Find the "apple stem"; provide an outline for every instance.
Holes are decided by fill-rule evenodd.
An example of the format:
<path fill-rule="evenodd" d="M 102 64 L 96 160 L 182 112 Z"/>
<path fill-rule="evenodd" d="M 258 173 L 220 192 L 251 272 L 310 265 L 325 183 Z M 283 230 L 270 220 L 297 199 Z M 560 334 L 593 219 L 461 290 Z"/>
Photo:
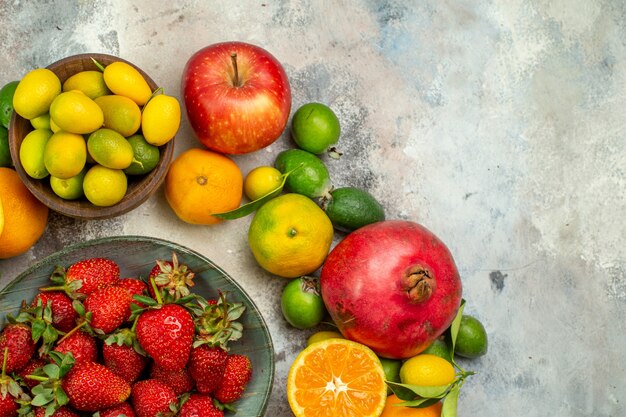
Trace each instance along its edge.
<path fill-rule="evenodd" d="M 240 87 L 238 70 L 237 59 L 237 54 L 238 53 L 235 52 L 231 53 L 231 59 L 234 71 L 233 84 L 236 87 Z"/>

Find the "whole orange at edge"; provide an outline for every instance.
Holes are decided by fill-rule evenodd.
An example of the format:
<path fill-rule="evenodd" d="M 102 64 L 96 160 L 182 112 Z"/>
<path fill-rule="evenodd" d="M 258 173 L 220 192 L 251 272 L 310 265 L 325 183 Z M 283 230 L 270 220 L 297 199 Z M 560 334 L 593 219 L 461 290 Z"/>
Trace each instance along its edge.
<path fill-rule="evenodd" d="M 0 236 L 0 260 L 20 255 L 25 252 L 37 242 L 45 230 L 48 218 L 48 208 L 33 196 L 22 182 L 15 170 L 2 167 L 0 171 L 0 193 L 5 220 L 4 227 Z"/>
<path fill-rule="evenodd" d="M 287 380 L 287 395 L 290 408 L 296 417 L 345 416 L 379 417 L 384 407 L 387 396 L 384 371 L 378 358 L 371 349 L 359 343 L 343 339 L 329 339 L 312 344 L 302 350 L 291 365 Z"/>
<path fill-rule="evenodd" d="M 226 156 L 206 149 L 192 148 L 179 155 L 171 164 L 165 179 L 165 197 L 171 208 L 180 219 L 188 223 L 195 224 L 210 225 L 223 221 L 211 214 L 223 212 L 237 208 L 241 203 L 243 188 L 243 176 L 237 164 Z"/>
<path fill-rule="evenodd" d="M 302 195 L 294 193 L 288 193 L 272 199 L 260 207 L 252 220 L 248 233 L 248 242 L 251 250 L 258 264 L 266 270 L 276 275 L 287 278 L 293 278 L 312 273 L 320 267 L 328 254 L 333 238 L 333 227 L 331 221 L 321 208 L 312 200 Z"/>
<path fill-rule="evenodd" d="M 395 405 L 404 402 L 395 395 L 393 394 L 388 396 L 386 402 L 385 407 L 380 417 L 441 417 L 442 402 L 438 402 L 427 407 L 419 408 L 413 408 Z"/>

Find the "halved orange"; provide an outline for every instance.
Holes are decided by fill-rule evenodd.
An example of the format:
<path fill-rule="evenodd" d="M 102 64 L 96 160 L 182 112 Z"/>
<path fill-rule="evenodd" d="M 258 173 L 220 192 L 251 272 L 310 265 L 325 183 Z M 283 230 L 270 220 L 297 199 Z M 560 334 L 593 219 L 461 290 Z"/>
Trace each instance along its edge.
<path fill-rule="evenodd" d="M 359 343 L 343 339 L 328 339 L 308 346 L 297 356 L 290 369 L 287 382 L 287 393 L 290 406 L 295 417 L 379 417 L 384 407 L 387 395 L 384 371 L 379 359 L 371 349 Z"/>

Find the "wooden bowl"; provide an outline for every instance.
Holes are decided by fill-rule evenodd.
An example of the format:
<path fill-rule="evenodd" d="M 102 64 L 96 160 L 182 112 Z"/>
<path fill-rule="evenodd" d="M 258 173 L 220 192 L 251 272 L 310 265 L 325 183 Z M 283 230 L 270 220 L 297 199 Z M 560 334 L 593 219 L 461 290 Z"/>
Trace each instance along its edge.
<path fill-rule="evenodd" d="M 16 170 L 23 182 L 36 198 L 51 209 L 69 217 L 84 219 L 104 219 L 114 217 L 125 213 L 137 207 L 149 198 L 158 188 L 164 180 L 174 151 L 174 138 L 160 148 L 160 160 L 156 167 L 146 175 L 140 176 L 128 176 L 128 187 L 127 192 L 123 199 L 115 205 L 107 207 L 95 206 L 83 197 L 77 200 L 65 200 L 55 194 L 49 184 L 49 177 L 40 180 L 30 177 L 24 170 L 20 162 L 19 153 L 20 146 L 25 136 L 33 129 L 29 120 L 23 118 L 13 112 L 9 127 L 9 146 L 12 159 Z M 135 67 L 144 77 L 153 91 L 159 86 L 143 71 L 131 63 L 115 56 L 94 53 L 76 55 L 65 58 L 54 63 L 47 67 L 57 75 L 62 83 L 73 74 L 86 70 L 98 70 L 92 59 L 96 60 L 105 66 L 116 61 L 123 61 Z"/>
<path fill-rule="evenodd" d="M 41 287 L 48 284 L 50 275 L 57 265 L 68 266 L 80 260 L 93 257 L 106 257 L 116 262 L 120 267 L 121 276 L 146 278 L 157 259 L 170 260 L 174 251 L 180 262 L 186 265 L 196 274 L 192 291 L 207 298 L 217 298 L 219 290 L 225 292 L 229 301 L 242 303 L 247 307 L 239 321 L 243 324 L 243 337 L 229 344 L 230 352 L 244 354 L 251 359 L 253 374 L 247 386 L 243 397 L 233 404 L 237 410 L 236 416 L 262 416 L 266 409 L 272 388 L 275 366 L 273 344 L 265 322 L 255 304 L 237 282 L 210 260 L 197 252 L 168 241 L 148 237 L 134 236 L 120 236 L 93 240 L 68 247 L 39 261 L 11 281 L 4 289 L 0 290 L 0 323 L 5 326 L 7 314 L 16 315 L 23 299 L 29 304 Z"/>

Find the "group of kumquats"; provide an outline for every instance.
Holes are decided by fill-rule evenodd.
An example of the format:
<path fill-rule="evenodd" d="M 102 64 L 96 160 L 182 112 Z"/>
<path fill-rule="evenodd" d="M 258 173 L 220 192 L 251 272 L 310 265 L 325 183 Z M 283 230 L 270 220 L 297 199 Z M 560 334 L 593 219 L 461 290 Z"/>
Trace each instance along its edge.
<path fill-rule="evenodd" d="M 247 238 L 252 257 L 270 274 L 288 279 L 279 301 L 287 324 L 307 331 L 306 345 L 292 363 L 286 383 L 287 400 L 296 417 L 455 416 L 460 390 L 471 372 L 462 368 L 458 359 L 477 358 L 487 353 L 487 336 L 481 321 L 463 313 L 462 283 L 453 258 L 445 244 L 425 227 L 413 221 L 386 219 L 384 208 L 366 189 L 332 184 L 326 162 L 341 164 L 339 118 L 328 105 L 315 102 L 303 104 L 291 115 L 291 92 L 286 72 L 274 56 L 260 47 L 240 42 L 225 42 L 207 46 L 190 57 L 182 73 L 182 93 L 188 121 L 200 145 L 180 153 L 170 164 L 164 186 L 166 200 L 178 218 L 190 224 L 210 225 L 253 214 Z M 241 305 L 224 299 L 206 300 L 187 288 L 194 274 L 174 259 L 158 260 L 146 279 L 120 279 L 118 266 L 108 259 L 90 259 L 54 272 L 51 286 L 42 290 L 32 302 L 26 302 L 0 334 L 0 354 L 4 355 L 1 379 L 0 415 L 72 416 L 96 413 L 102 416 L 217 416 L 233 412 L 253 372 L 246 357 L 228 353 L 227 343 L 238 339 L 245 330 L 236 320 L 244 312 Z M 62 83 L 52 71 L 39 68 L 4 86 L 0 93 L 0 197 L 0 258 L 16 257 L 34 245 L 46 228 L 47 208 L 29 194 L 12 167 L 6 144 L 8 120 L 12 111 L 31 122 L 33 129 L 22 141 L 19 161 L 31 178 L 48 179 L 51 187 L 61 198 L 85 198 L 95 205 L 108 206 L 120 201 L 126 190 L 126 175 L 144 175 L 155 166 L 160 146 L 175 137 L 182 119 L 178 99 L 151 88 L 134 67 L 122 61 L 75 74 Z M 276 155 L 273 166 L 258 166 L 244 176 L 231 155 L 242 155 L 266 148 L 288 129 L 294 145 Z M 183 330 L 168 340 L 163 316 L 176 317 Z M 331 248 L 335 236 L 340 241 Z"/>

